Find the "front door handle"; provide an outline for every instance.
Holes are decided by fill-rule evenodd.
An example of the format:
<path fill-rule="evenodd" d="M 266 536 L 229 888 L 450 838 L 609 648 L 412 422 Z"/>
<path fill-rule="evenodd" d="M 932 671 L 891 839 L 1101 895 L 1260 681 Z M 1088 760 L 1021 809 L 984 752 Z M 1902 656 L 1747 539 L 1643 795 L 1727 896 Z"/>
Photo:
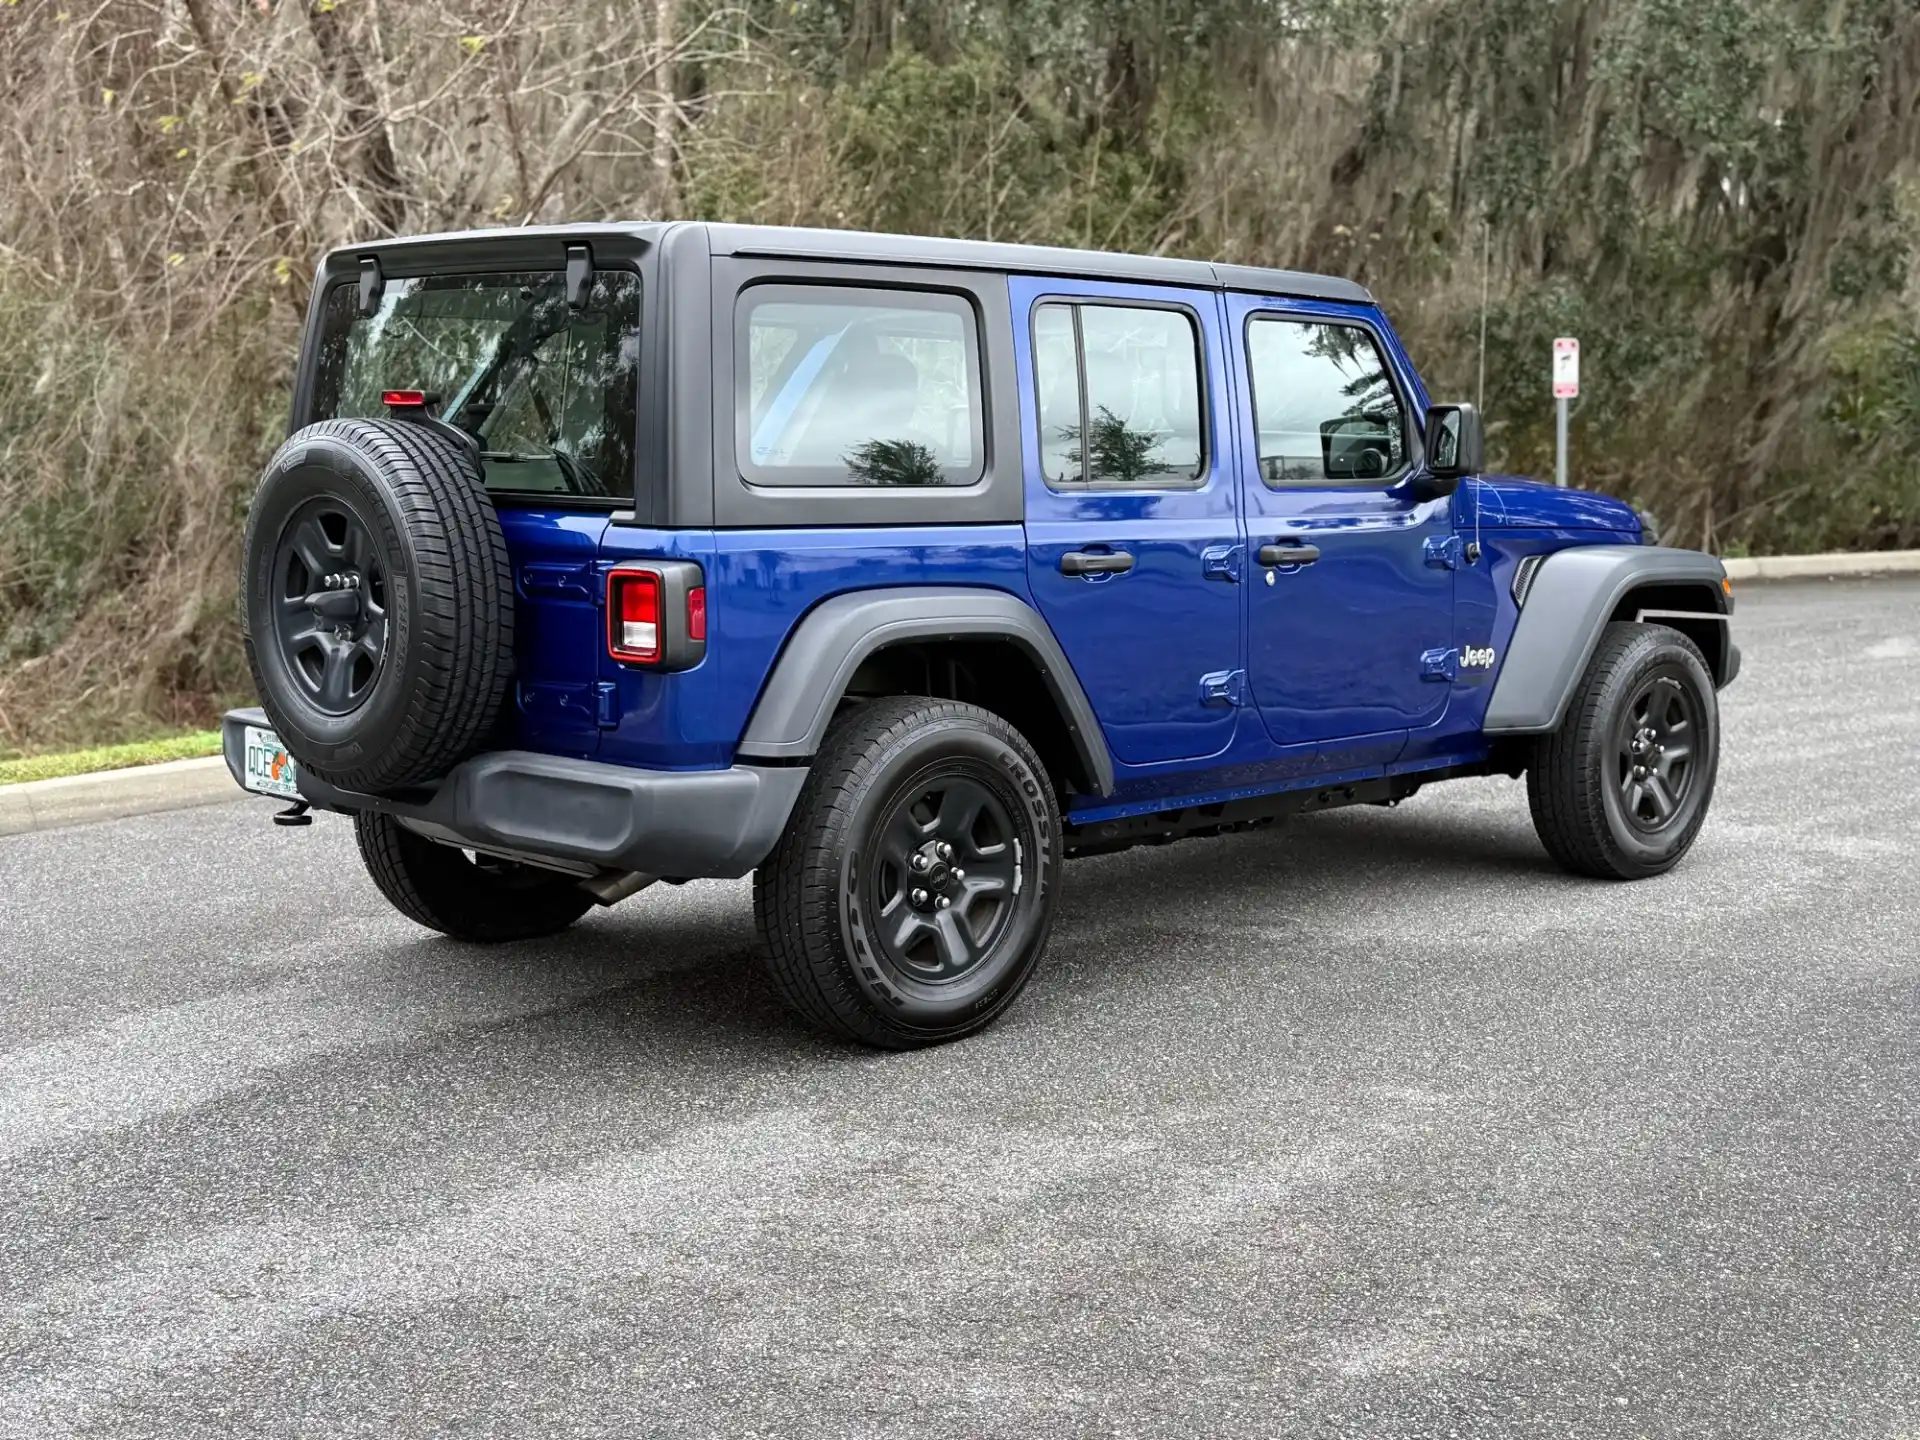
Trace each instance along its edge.
<path fill-rule="evenodd" d="M 1134 558 L 1131 554 L 1120 552 L 1067 552 L 1060 557 L 1059 567 L 1062 574 L 1070 576 L 1126 573 L 1133 568 Z"/>
<path fill-rule="evenodd" d="M 1264 566 L 1283 566 L 1312 564 L 1320 558 L 1320 549 L 1312 544 L 1294 543 L 1285 544 L 1275 543 L 1261 546 L 1258 552 L 1259 563 Z"/>

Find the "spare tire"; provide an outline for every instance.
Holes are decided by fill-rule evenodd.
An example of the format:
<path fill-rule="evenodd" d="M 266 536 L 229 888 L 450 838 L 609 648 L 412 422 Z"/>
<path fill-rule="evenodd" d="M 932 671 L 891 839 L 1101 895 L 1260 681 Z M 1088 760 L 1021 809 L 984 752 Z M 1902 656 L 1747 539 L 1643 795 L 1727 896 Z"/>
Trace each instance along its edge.
<path fill-rule="evenodd" d="M 304 770 L 335 787 L 365 793 L 396 790 L 440 776 L 475 749 L 499 716 L 512 671 L 514 614 L 511 567 L 499 518 L 486 492 L 477 453 L 456 433 L 413 421 L 338 419 L 312 424 L 287 439 L 268 465 L 251 502 L 245 531 L 243 624 L 247 658 L 263 706 L 288 752 Z"/>

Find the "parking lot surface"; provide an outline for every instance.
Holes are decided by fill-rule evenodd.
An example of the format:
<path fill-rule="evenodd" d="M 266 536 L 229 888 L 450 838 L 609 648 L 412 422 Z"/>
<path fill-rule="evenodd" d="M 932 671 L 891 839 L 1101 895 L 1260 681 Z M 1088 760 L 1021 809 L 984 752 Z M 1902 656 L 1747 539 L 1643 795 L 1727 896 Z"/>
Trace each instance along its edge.
<path fill-rule="evenodd" d="M 0 1435 L 1613 1436 L 1919 1436 L 1920 1418 L 1920 584 L 1892 581 L 1748 588 L 1736 619 L 1748 669 L 1725 699 L 1725 754 L 1716 806 L 1694 854 L 1669 878 L 1625 887 L 1564 877 L 1533 839 L 1522 785 L 1495 779 L 1434 787 L 1398 809 L 1339 812 L 1246 836 L 1073 863 L 1046 965 L 998 1029 L 937 1052 L 883 1056 L 816 1041 L 787 1021 L 752 968 L 746 883 L 659 887 L 551 942 L 480 951 L 427 935 L 392 913 L 361 873 L 346 821 L 276 830 L 258 801 L 0 841 Z"/>

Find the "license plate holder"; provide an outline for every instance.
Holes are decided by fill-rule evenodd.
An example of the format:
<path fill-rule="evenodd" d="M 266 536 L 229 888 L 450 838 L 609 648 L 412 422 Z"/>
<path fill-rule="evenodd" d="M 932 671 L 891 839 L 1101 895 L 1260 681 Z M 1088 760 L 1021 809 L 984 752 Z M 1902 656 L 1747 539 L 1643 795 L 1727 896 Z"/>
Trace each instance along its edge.
<path fill-rule="evenodd" d="M 297 766 L 273 731 L 246 725 L 243 737 L 244 750 L 243 787 L 255 793 L 293 800 L 303 799 L 297 784 Z"/>

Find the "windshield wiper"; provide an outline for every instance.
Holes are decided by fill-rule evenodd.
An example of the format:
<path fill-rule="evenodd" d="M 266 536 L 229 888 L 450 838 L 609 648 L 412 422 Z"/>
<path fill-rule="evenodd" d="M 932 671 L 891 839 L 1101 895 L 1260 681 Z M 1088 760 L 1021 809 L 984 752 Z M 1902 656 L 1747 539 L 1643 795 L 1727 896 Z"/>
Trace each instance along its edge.
<path fill-rule="evenodd" d="M 550 450 L 551 456 L 559 465 L 568 480 L 570 487 L 576 494 L 592 496 L 604 496 L 608 493 L 596 476 L 578 459 L 555 445 Z"/>
<path fill-rule="evenodd" d="M 570 492 L 578 495 L 600 497 L 609 494 L 596 475 L 581 462 L 565 451 L 555 447 L 544 453 L 526 453 L 507 451 L 481 450 L 482 461 L 501 463 L 530 463 L 551 459 L 556 463 L 566 481 Z"/>

